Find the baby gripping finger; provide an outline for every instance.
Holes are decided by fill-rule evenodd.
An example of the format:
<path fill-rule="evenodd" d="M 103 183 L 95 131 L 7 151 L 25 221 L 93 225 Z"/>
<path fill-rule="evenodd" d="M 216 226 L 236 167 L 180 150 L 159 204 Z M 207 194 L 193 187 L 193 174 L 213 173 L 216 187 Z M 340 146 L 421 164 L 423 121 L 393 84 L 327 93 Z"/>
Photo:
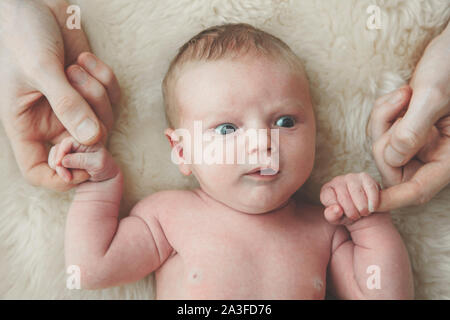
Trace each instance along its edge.
<path fill-rule="evenodd" d="M 96 153 L 74 153 L 65 155 L 62 161 L 62 163 L 64 167 L 74 169 L 83 169 L 87 171 L 97 170 L 99 169 L 97 163 L 97 157 Z"/>
<path fill-rule="evenodd" d="M 103 148 L 95 152 L 77 153 L 69 154 L 64 157 L 62 161 L 63 166 L 67 168 L 78 169 L 83 169 L 87 171 L 91 176 L 91 181 L 101 181 L 109 179 L 115 176 L 119 172 L 118 167 L 115 163 L 113 159 L 106 149 Z"/>

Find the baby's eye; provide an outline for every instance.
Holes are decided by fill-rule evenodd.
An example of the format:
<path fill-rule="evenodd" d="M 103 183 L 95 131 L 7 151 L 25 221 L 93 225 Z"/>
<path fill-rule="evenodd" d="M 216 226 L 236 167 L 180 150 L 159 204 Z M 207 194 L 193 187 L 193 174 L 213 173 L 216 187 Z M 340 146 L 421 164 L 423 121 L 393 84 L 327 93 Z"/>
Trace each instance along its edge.
<path fill-rule="evenodd" d="M 282 116 L 276 121 L 276 125 L 282 127 L 293 127 L 295 123 L 295 119 L 293 117 L 289 116 Z"/>
<path fill-rule="evenodd" d="M 234 124 L 228 123 L 218 125 L 215 129 L 215 132 L 219 134 L 224 135 L 232 133 L 236 131 L 237 129 L 237 128 Z"/>

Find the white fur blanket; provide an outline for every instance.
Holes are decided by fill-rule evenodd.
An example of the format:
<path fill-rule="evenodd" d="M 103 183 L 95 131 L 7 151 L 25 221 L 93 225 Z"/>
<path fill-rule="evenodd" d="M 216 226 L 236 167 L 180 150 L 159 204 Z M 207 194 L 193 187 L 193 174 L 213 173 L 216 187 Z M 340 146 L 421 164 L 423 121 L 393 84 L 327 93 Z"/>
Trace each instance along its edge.
<path fill-rule="evenodd" d="M 193 1 L 189 0 L 79 0 L 82 21 L 95 53 L 113 67 L 123 90 L 123 100 L 115 107 L 116 123 L 110 142 L 110 150 L 122 167 L 126 178 L 122 210 L 122 216 L 141 198 L 157 190 L 195 186 L 195 181 L 182 177 L 170 160 L 170 149 L 163 132 L 165 124 L 160 83 L 177 48 L 192 36 L 208 26 L 228 22 L 244 22 L 252 24 L 281 38 L 302 58 L 309 76 L 318 123 L 317 156 L 312 176 L 302 190 L 317 200 L 320 186 L 334 176 L 350 172 L 366 171 L 379 179 L 365 135 L 366 121 L 376 98 L 408 81 L 427 43 L 440 32 L 450 17 L 449 0 L 408 1 L 344 0 L 232 0 Z M 63 299 L 121 298 L 154 299 L 153 275 L 127 286 L 97 291 L 67 290 L 63 246 L 65 218 L 74 192 L 57 193 L 27 185 L 21 176 L 2 127 L 0 127 L 0 298 Z M 407 245 L 413 266 L 417 299 L 450 299 L 450 187 L 446 187 L 427 205 L 392 212 L 394 220 Z M 381 9 L 381 29 L 370 30 L 365 26 L 370 15 L 365 9 L 374 3 Z"/>

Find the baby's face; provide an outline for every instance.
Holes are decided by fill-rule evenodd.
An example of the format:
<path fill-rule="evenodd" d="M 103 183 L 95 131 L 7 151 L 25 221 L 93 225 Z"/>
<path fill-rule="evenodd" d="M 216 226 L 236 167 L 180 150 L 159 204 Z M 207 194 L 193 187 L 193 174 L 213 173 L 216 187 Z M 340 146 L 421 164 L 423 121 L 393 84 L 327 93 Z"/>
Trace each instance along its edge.
<path fill-rule="evenodd" d="M 315 148 L 315 120 L 310 97 L 308 83 L 304 76 L 293 73 L 285 64 L 264 58 L 257 58 L 248 56 L 232 60 L 223 60 L 189 64 L 183 70 L 175 88 L 180 114 L 180 127 L 188 130 L 192 138 L 191 150 L 194 150 L 194 121 L 201 121 L 203 134 L 213 140 L 203 142 L 203 151 L 217 149 L 226 141 L 226 147 L 220 149 L 224 152 L 222 164 L 194 163 L 184 166 L 184 173 L 192 171 L 198 181 L 203 191 L 216 200 L 234 209 L 248 213 L 264 213 L 278 208 L 286 204 L 294 192 L 306 181 L 313 167 Z M 252 154 L 265 151 L 272 162 L 271 166 L 279 171 L 274 175 L 249 174 L 253 169 L 268 167 L 264 162 L 251 163 L 249 159 Z M 266 129 L 264 139 L 252 147 L 248 139 L 238 139 L 250 129 Z M 247 156 L 244 164 L 236 159 L 239 154 Z M 234 160 L 231 164 L 224 159 L 230 152 Z M 275 164 L 276 152 L 280 161 Z M 271 129 L 278 130 L 278 140 L 275 133 Z"/>

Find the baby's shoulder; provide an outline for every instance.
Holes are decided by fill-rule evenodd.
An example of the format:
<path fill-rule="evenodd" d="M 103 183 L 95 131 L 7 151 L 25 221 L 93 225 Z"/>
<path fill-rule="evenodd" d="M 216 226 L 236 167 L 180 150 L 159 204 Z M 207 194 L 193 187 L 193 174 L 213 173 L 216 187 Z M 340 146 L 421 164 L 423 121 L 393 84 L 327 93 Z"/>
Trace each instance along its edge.
<path fill-rule="evenodd" d="M 137 203 L 133 209 L 133 211 L 138 212 L 145 214 L 152 214 L 158 217 L 172 213 L 179 212 L 181 208 L 189 206 L 189 202 L 195 201 L 196 196 L 195 193 L 189 190 L 165 190 L 161 191 L 158 191 L 151 194 L 142 199 Z"/>

